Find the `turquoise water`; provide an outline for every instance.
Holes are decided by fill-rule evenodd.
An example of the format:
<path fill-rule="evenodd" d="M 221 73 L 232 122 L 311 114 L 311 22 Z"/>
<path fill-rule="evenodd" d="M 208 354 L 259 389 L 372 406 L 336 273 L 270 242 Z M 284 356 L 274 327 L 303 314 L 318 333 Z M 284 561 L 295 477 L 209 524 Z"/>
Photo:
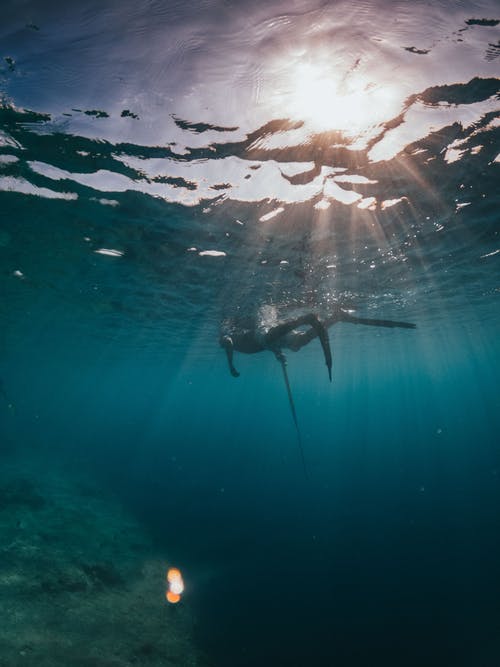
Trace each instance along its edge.
<path fill-rule="evenodd" d="M 140 621 L 152 634 L 139 652 L 116 654 L 116 646 L 131 641 L 126 620 L 106 643 L 106 629 L 99 630 L 99 656 L 68 654 L 55 621 L 48 625 L 49 644 L 31 662 L 0 634 L 0 664 L 169 665 L 340 667 L 441 665 L 495 667 L 500 661 L 499 509 L 500 505 L 499 398 L 499 44 L 500 17 L 497 3 L 281 2 L 241 4 L 213 0 L 188 3 L 5 3 L 0 31 L 0 437 L 3 468 L 14 466 L 42 497 L 56 467 L 69 481 L 84 473 L 107 499 L 109 493 L 150 546 L 149 557 L 123 543 L 123 571 L 139 569 L 153 557 L 182 568 L 187 588 L 179 607 L 166 607 L 163 579 L 154 573 L 131 604 L 145 609 L 144 590 L 157 601 Z M 305 476 L 281 370 L 272 353 L 234 355 L 240 378 L 231 378 L 217 337 L 224 317 L 253 315 L 263 306 L 275 306 L 283 317 L 314 311 L 324 318 L 337 303 L 361 316 L 414 322 L 416 330 L 364 327 L 340 322 L 329 331 L 335 361 L 330 385 L 317 340 L 287 358 L 307 469 Z M 188 613 L 193 625 L 189 647 L 168 655 L 153 652 L 168 615 L 169 623 Z M 16 634 L 29 636 L 45 619 L 26 616 Z M 19 522 L 36 522 L 37 503 L 30 502 Z M 80 604 L 93 616 L 87 574 Z M 60 520 L 56 558 L 64 552 L 65 522 Z M 73 511 L 88 512 L 85 496 L 75 495 Z M 119 548 L 94 548 L 112 556 L 120 572 Z M 0 526 L 12 510 L 13 502 L 0 504 Z M 68 564 L 78 548 L 67 538 Z M 47 604 L 62 604 L 51 587 Z M 37 540 L 23 536 L 24 554 Z M 0 586 L 12 580 L 0 569 Z M 194 664 L 191 648 L 205 656 Z"/>

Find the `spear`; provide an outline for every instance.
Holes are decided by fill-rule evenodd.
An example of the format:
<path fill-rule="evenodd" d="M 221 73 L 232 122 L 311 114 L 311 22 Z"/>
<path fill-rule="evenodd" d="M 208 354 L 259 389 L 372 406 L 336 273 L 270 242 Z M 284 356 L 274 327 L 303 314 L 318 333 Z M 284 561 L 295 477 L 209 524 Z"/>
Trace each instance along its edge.
<path fill-rule="evenodd" d="M 281 364 L 282 369 L 289 402 L 293 420 L 296 428 L 298 444 L 300 451 L 304 473 L 307 479 L 308 476 L 304 453 L 301 434 L 299 426 L 295 407 L 288 376 L 286 367 L 287 363 L 284 355 L 280 354 L 278 358 Z"/>

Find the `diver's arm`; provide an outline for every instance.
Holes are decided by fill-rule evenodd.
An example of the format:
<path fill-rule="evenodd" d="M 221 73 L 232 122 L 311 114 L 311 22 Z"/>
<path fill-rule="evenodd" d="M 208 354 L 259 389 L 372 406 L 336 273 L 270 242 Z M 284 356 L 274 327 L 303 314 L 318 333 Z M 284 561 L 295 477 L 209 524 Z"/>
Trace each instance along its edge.
<path fill-rule="evenodd" d="M 230 372 L 233 377 L 239 377 L 239 372 L 235 368 L 233 364 L 233 351 L 234 347 L 232 339 L 230 336 L 224 336 L 221 343 L 225 350 L 228 362 Z"/>

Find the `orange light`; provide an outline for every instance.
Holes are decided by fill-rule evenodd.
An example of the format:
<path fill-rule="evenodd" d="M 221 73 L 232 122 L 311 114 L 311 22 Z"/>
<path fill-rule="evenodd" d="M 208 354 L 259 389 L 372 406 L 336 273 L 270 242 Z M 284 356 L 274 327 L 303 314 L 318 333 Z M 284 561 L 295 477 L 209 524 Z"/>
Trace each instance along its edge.
<path fill-rule="evenodd" d="M 170 603 L 175 604 L 179 602 L 181 598 L 182 597 L 178 594 L 170 592 L 172 591 L 167 591 L 166 596 L 166 598 Z"/>
<path fill-rule="evenodd" d="M 167 573 L 167 578 L 168 582 L 178 581 L 181 580 L 182 582 L 182 576 L 180 570 L 177 568 L 170 568 Z"/>

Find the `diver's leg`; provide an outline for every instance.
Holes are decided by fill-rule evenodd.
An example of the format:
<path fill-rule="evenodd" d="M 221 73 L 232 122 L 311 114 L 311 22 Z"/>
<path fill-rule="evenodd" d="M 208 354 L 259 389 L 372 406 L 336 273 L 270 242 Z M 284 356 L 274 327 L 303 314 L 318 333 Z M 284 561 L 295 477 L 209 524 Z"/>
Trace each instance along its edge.
<path fill-rule="evenodd" d="M 266 335 L 266 342 L 268 346 L 272 348 L 275 343 L 299 326 L 308 325 L 314 330 L 315 335 L 310 335 L 307 341 L 300 346 L 302 346 L 317 336 L 319 338 L 323 351 L 328 371 L 330 382 L 331 380 L 332 358 L 327 329 L 321 322 L 317 316 L 311 313 L 311 314 L 304 315 L 277 325 L 269 330 Z"/>
<path fill-rule="evenodd" d="M 339 322 L 350 322 L 356 324 L 361 324 L 391 328 L 416 328 L 415 324 L 397 321 L 365 318 L 361 318 L 355 317 L 343 311 L 339 311 L 332 316 L 322 320 L 324 326 L 328 328 Z M 287 338 L 287 346 L 294 351 L 298 351 L 316 337 L 318 336 L 317 330 L 311 327 L 309 330 L 305 331 L 290 332 L 290 334 Z"/>
<path fill-rule="evenodd" d="M 294 351 L 298 351 L 319 335 L 317 329 L 311 326 L 311 328 L 305 331 L 292 331 L 287 337 L 287 346 Z M 336 308 L 328 317 L 322 317 L 320 321 L 324 328 L 328 330 L 332 326 L 343 318 L 339 316 L 340 308 Z"/>
<path fill-rule="evenodd" d="M 290 349 L 295 352 L 299 350 L 306 345 L 312 340 L 318 336 L 318 332 L 312 327 L 305 331 L 291 331 L 285 338 L 286 342 L 286 346 Z"/>
<path fill-rule="evenodd" d="M 308 314 L 292 319 L 288 320 L 270 328 L 265 336 L 266 343 L 269 347 L 297 327 L 307 325 L 312 326 L 316 332 L 317 337 L 319 334 L 318 329 L 322 326 L 316 315 L 312 314 Z"/>

